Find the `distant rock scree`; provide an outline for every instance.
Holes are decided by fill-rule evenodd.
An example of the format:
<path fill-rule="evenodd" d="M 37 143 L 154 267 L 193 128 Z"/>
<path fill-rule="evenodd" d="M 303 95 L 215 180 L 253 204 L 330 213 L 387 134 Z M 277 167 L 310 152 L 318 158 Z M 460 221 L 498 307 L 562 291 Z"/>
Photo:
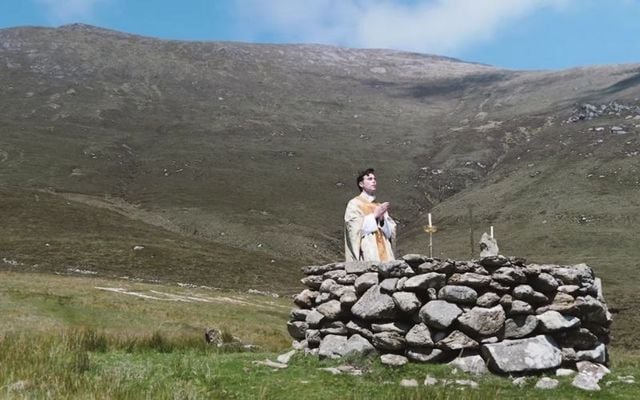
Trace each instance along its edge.
<path fill-rule="evenodd" d="M 584 362 L 607 365 L 609 360 L 606 346 L 609 342 L 612 318 L 602 293 L 602 284 L 588 265 L 580 264 L 571 266 L 528 264 L 521 258 L 508 258 L 498 255 L 470 261 L 443 260 L 415 254 L 410 254 L 391 262 L 341 262 L 301 268 L 305 276 L 301 281 L 307 288 L 293 298 L 297 308 L 292 310 L 287 326 L 290 334 L 308 353 L 330 358 L 339 358 L 351 353 L 378 354 L 388 364 L 397 358 L 417 362 L 450 362 L 455 360 L 482 359 L 491 371 L 501 374 L 524 374 L 561 368 L 577 368 L 577 363 Z"/>

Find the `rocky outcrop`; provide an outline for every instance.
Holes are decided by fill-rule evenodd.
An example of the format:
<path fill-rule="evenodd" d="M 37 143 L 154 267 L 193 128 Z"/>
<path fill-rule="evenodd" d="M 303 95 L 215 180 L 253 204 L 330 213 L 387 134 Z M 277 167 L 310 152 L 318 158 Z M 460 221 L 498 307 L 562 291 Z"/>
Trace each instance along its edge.
<path fill-rule="evenodd" d="M 491 371 L 503 374 L 519 374 L 568 367 L 576 369 L 576 363 L 608 364 L 607 344 L 612 320 L 602 293 L 602 284 L 587 264 L 567 266 L 526 264 L 524 260 L 494 255 L 471 261 L 442 260 L 414 254 L 389 262 L 378 263 L 366 262 L 333 263 L 325 265 L 305 267 L 302 283 L 309 287 L 293 298 L 298 308 L 291 312 L 288 327 L 290 335 L 311 352 L 323 357 L 336 358 L 352 352 L 381 355 L 385 363 L 395 365 L 399 362 L 449 362 L 462 358 L 487 365 Z"/>

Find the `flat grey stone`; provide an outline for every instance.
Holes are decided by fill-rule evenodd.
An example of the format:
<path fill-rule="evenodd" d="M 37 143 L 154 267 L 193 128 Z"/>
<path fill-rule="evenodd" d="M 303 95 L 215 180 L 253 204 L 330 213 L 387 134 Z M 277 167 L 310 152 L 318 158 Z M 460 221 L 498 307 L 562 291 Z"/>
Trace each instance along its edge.
<path fill-rule="evenodd" d="M 478 289 L 479 288 L 488 288 L 491 281 L 491 276 L 470 272 L 465 273 L 455 273 L 448 279 L 447 284 L 450 285 L 456 285 L 467 286 Z"/>
<path fill-rule="evenodd" d="M 420 291 L 425 290 L 429 288 L 433 288 L 438 289 L 444 286 L 446 282 L 446 275 L 444 274 L 433 272 L 427 273 L 413 276 L 405 281 L 404 286 L 404 291 Z"/>
<path fill-rule="evenodd" d="M 590 350 L 585 350 L 577 351 L 576 356 L 577 361 L 590 361 L 595 363 L 602 364 L 606 363 L 607 359 L 607 353 L 606 346 L 600 342 L 594 349 Z"/>
<path fill-rule="evenodd" d="M 576 317 L 564 315 L 556 311 L 547 311 L 544 313 L 536 316 L 539 321 L 539 327 L 542 332 L 556 332 L 563 331 L 579 327 L 581 321 Z"/>
<path fill-rule="evenodd" d="M 486 344 L 482 346 L 482 350 L 483 358 L 487 359 L 491 368 L 501 373 L 531 372 L 545 370 L 559 367 L 562 361 L 562 356 L 561 351 L 551 337 L 544 335 L 540 335 L 532 338 L 509 340 L 505 340 L 499 343 L 493 344 Z"/>
<path fill-rule="evenodd" d="M 296 350 L 292 350 L 288 352 L 280 355 L 276 358 L 277 362 L 284 364 L 288 364 L 290 360 L 296 352 Z"/>
<path fill-rule="evenodd" d="M 411 267 L 403 260 L 393 260 L 391 261 L 377 263 L 374 268 L 377 270 L 380 277 L 385 278 L 395 277 L 399 278 L 405 276 L 412 276 L 416 274 Z"/>
<path fill-rule="evenodd" d="M 610 370 L 602 364 L 595 363 L 588 361 L 580 361 L 575 364 L 579 373 L 583 373 L 591 375 L 599 382 L 603 377 L 610 373 Z"/>
<path fill-rule="evenodd" d="M 373 263 L 366 261 L 353 261 L 349 262 L 344 262 L 344 269 L 347 274 L 352 274 L 361 275 L 367 272 L 373 272 Z"/>
<path fill-rule="evenodd" d="M 397 321 L 399 322 L 391 322 L 382 324 L 372 323 L 371 326 L 371 330 L 375 333 L 389 331 L 398 333 L 404 336 L 412 327 L 409 323 L 403 322 Z"/>
<path fill-rule="evenodd" d="M 463 304 L 475 304 L 478 296 L 476 291 L 470 287 L 453 285 L 446 285 L 439 290 L 438 294 L 438 298 L 447 301 L 454 303 Z"/>
<path fill-rule="evenodd" d="M 455 330 L 447 336 L 436 343 L 437 346 L 443 349 L 450 350 L 475 349 L 479 348 L 479 343 L 468 336 L 459 330 Z"/>
<path fill-rule="evenodd" d="M 431 348 L 407 348 L 406 355 L 410 360 L 422 363 L 440 362 L 444 357 L 448 354 L 441 349 Z"/>
<path fill-rule="evenodd" d="M 345 268 L 344 263 L 332 263 L 319 266 L 307 266 L 302 268 L 302 272 L 306 275 L 321 275 L 327 272 L 332 270 L 343 269 Z"/>

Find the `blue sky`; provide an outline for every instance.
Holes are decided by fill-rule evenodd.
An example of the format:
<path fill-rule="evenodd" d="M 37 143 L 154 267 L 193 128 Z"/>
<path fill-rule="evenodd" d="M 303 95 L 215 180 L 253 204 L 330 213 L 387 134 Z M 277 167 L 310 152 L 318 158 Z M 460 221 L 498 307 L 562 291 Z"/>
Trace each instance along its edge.
<path fill-rule="evenodd" d="M 131 33 L 168 39 L 216 41 L 220 40 L 265 43 L 319 43 L 358 48 L 388 48 L 447 56 L 514 69 L 556 69 L 603 64 L 640 63 L 640 0 L 284 0 L 0 0 L 0 28 L 28 25 L 52 27 L 75 22 L 80 22 Z"/>

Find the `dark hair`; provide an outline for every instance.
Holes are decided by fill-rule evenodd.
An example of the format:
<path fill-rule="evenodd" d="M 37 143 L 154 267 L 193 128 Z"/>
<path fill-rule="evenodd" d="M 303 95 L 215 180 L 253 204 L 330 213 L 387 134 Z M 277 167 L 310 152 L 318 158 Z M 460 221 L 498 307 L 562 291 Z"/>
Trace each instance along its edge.
<path fill-rule="evenodd" d="M 364 180 L 364 177 L 375 172 L 373 168 L 369 168 L 360 172 L 357 178 L 357 183 L 358 189 L 362 192 L 363 189 L 361 188 L 359 184 Z"/>

